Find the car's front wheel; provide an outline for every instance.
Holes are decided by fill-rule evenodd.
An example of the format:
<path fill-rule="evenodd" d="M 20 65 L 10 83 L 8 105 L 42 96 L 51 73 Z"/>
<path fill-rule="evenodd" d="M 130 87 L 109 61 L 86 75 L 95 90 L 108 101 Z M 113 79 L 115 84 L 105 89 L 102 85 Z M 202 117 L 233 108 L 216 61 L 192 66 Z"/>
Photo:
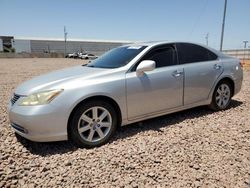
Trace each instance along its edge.
<path fill-rule="evenodd" d="M 225 110 L 229 105 L 231 101 L 232 95 L 232 87 L 229 81 L 224 80 L 226 81 L 221 81 L 215 88 L 213 95 L 212 102 L 210 105 L 210 108 L 217 111 L 220 110 Z"/>
<path fill-rule="evenodd" d="M 70 122 L 69 127 L 69 133 L 71 138 L 78 146 L 83 147 L 91 148 L 92 147 L 96 147 L 107 143 L 114 133 L 116 129 L 117 125 L 117 116 L 113 106 L 106 102 L 102 101 L 90 101 L 78 108 L 73 115 Z"/>

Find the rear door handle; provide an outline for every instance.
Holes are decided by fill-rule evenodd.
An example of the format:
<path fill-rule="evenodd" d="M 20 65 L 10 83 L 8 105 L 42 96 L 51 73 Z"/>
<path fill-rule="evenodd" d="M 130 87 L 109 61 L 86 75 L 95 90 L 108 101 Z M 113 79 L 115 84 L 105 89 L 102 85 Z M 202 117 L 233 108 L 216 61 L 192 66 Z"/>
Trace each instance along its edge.
<path fill-rule="evenodd" d="M 173 72 L 172 75 L 172 76 L 177 77 L 181 76 L 183 73 L 183 71 L 181 71 L 177 70 Z"/>
<path fill-rule="evenodd" d="M 218 70 L 221 69 L 221 65 L 215 64 L 214 65 L 214 69 Z"/>

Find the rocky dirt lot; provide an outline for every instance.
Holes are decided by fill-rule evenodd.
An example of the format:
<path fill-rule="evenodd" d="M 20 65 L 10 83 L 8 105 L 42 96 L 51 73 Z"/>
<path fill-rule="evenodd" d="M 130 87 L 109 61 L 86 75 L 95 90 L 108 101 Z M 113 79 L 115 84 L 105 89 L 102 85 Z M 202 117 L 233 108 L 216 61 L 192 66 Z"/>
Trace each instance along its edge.
<path fill-rule="evenodd" d="M 250 70 L 250 59 L 247 60 L 246 58 L 245 60 L 241 60 L 242 64 L 244 65 L 245 69 Z"/>
<path fill-rule="evenodd" d="M 205 107 L 201 107 L 153 119 L 121 128 L 110 143 L 98 148 L 90 149 L 79 149 L 70 142 L 38 143 L 31 142 L 15 136 L 9 125 L 7 110 L 7 103 L 15 87 L 23 81 L 46 72 L 83 63 L 83 60 L 59 59 L 37 59 L 0 59 L 0 100 L 1 104 L 0 119 L 0 187 L 210 187 L 250 187 L 250 72 L 245 71 L 243 87 L 240 93 L 235 97 L 229 110 L 218 112 L 213 112 Z"/>

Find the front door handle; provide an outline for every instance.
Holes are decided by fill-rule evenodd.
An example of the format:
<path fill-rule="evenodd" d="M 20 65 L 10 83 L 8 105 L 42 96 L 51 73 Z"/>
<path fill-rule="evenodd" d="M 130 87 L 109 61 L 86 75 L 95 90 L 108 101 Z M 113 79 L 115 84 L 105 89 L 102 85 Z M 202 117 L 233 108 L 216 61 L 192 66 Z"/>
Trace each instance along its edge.
<path fill-rule="evenodd" d="M 183 73 L 183 71 L 181 71 L 177 70 L 172 73 L 172 74 L 174 77 L 178 77 L 182 75 Z"/>

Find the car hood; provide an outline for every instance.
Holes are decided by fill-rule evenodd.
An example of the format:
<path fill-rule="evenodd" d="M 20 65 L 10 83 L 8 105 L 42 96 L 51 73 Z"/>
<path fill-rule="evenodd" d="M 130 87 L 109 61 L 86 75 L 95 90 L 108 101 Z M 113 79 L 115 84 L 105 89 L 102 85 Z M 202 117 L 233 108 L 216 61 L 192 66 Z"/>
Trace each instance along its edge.
<path fill-rule="evenodd" d="M 83 79 L 87 79 L 95 77 L 102 76 L 110 72 L 110 69 L 97 68 L 82 66 L 76 66 L 74 67 L 68 68 L 56 71 L 43 75 L 34 78 L 23 83 L 16 88 L 15 93 L 19 95 L 29 95 L 29 94 L 41 91 L 52 89 L 56 89 L 56 87 L 64 82 L 66 83 L 66 82 L 80 78 Z"/>

